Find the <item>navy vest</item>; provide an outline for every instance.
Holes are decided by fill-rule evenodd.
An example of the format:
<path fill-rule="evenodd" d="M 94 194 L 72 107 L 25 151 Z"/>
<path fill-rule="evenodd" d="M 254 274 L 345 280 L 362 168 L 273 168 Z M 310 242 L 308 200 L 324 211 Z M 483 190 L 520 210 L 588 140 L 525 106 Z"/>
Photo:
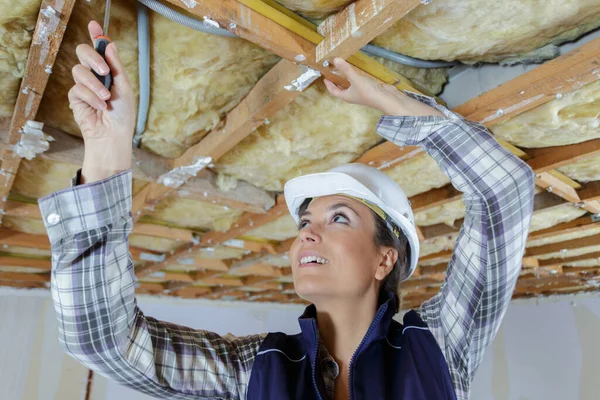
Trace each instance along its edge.
<path fill-rule="evenodd" d="M 404 399 L 416 400 L 423 399 L 457 399 L 445 359 L 435 339 L 415 310 L 404 315 L 403 325 L 393 319 L 396 307 L 395 297 L 390 293 L 381 303 L 369 329 L 355 353 L 350 368 L 350 398 L 355 400 Z M 248 391 L 248 400 L 282 400 L 286 399 L 327 400 L 326 393 L 318 359 L 319 337 L 316 318 L 316 308 L 311 304 L 299 319 L 301 333 L 294 335 L 279 333 L 270 333 L 262 344 L 253 366 Z"/>

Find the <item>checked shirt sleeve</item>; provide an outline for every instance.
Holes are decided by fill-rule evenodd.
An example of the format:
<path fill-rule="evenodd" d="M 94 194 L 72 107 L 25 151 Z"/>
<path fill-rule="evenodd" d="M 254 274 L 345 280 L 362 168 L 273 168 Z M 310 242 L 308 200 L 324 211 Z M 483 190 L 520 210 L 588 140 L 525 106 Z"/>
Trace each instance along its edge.
<path fill-rule="evenodd" d="M 133 262 L 128 248 L 128 236 L 132 228 L 131 201 L 132 173 L 127 171 L 101 181 L 74 187 L 50 195 L 40 200 L 39 204 L 52 247 L 51 292 L 58 320 L 59 342 L 67 353 L 89 368 L 115 381 L 152 396 L 173 399 L 245 399 L 252 365 L 264 336 L 259 335 L 236 338 L 188 328 L 160 321 L 144 315 L 137 305 L 134 293 L 135 281 Z"/>
<path fill-rule="evenodd" d="M 429 97 L 408 93 L 412 97 L 440 110 L 446 117 L 436 116 L 383 116 L 378 126 L 378 132 L 386 139 L 400 146 L 415 145 L 422 147 L 438 164 L 448 177 L 455 188 L 463 193 L 466 215 L 448 266 L 445 281 L 438 294 L 423 304 L 418 311 L 437 341 L 448 363 L 458 399 L 467 399 L 472 379 L 487 347 L 495 337 L 512 295 L 519 274 L 533 208 L 534 174 L 528 165 L 502 147 L 481 124 L 468 121 L 438 104 Z"/>

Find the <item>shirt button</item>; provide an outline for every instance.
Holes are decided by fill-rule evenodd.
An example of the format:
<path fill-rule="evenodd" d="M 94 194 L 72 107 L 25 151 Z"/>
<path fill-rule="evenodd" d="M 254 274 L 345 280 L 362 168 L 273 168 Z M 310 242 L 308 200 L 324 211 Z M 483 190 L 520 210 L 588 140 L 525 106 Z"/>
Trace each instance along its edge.
<path fill-rule="evenodd" d="M 49 215 L 48 214 L 47 221 L 49 225 L 54 225 L 58 224 L 60 220 L 60 216 L 57 214 L 53 213 Z"/>
<path fill-rule="evenodd" d="M 399 126 L 401 123 L 400 119 L 394 119 L 392 122 L 393 125 L 395 126 Z"/>

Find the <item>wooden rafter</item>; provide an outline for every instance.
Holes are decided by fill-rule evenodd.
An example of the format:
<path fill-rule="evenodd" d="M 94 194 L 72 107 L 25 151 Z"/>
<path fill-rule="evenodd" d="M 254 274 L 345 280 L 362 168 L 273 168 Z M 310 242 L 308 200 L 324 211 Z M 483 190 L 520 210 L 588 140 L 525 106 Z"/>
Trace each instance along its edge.
<path fill-rule="evenodd" d="M 0 170 L 3 182 L 0 186 L 0 209 L 4 209 L 7 197 L 11 190 L 22 158 L 13 151 L 13 146 L 18 144 L 27 121 L 33 121 L 35 118 L 64 35 L 74 5 L 76 0 L 44 0 L 41 5 L 29 52 L 24 74 L 10 124 L 8 146 L 2 153 L 2 162 Z"/>

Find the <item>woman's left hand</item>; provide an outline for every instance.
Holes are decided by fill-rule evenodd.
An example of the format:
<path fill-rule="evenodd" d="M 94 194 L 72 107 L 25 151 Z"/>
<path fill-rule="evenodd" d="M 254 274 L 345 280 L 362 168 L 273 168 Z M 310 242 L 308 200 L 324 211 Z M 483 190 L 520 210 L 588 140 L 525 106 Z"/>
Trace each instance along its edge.
<path fill-rule="evenodd" d="M 436 115 L 443 116 L 443 114 L 434 108 L 407 96 L 392 85 L 381 83 L 361 71 L 356 69 L 346 61 L 340 58 L 335 58 L 334 63 L 335 68 L 343 78 L 349 81 L 350 87 L 346 89 L 342 89 L 332 82 L 326 79 L 324 81 L 329 93 L 349 103 L 367 106 L 377 109 L 388 115 Z"/>

